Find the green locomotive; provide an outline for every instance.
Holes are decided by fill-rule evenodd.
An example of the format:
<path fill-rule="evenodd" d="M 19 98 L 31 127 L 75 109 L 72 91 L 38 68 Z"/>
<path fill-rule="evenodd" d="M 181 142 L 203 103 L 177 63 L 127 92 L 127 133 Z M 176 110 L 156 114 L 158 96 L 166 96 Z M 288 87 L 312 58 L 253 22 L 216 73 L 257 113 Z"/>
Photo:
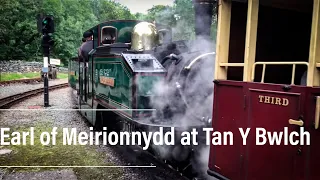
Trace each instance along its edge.
<path fill-rule="evenodd" d="M 94 45 L 93 49 L 89 54 L 89 62 L 80 62 L 79 81 L 79 100 L 81 112 L 86 116 L 93 125 L 100 123 L 105 123 L 105 121 L 97 122 L 96 113 L 92 111 L 81 110 L 90 108 L 97 109 L 101 107 L 113 109 L 122 109 L 124 110 L 115 112 L 128 120 L 138 119 L 142 114 L 150 113 L 149 109 L 147 112 L 134 110 L 131 109 L 148 109 L 149 107 L 145 103 L 147 96 L 151 96 L 152 85 L 156 80 L 165 76 L 166 71 L 157 59 L 151 54 L 146 54 L 136 51 L 129 51 L 131 39 L 131 33 L 133 29 L 140 21 L 130 21 L 120 20 L 102 23 L 89 30 L 93 33 Z M 103 41 L 110 33 L 112 37 L 117 37 L 114 41 L 108 43 Z M 105 126 L 105 124 L 100 125 Z"/>
<path fill-rule="evenodd" d="M 163 127 L 165 131 L 169 131 L 171 127 L 175 127 L 176 137 L 180 143 L 181 132 L 197 128 L 199 133 L 198 139 L 200 146 L 183 146 L 178 144 L 174 146 L 166 147 L 165 153 L 156 146 L 151 146 L 147 149 L 183 173 L 189 173 L 193 176 L 198 173 L 196 169 L 198 162 L 190 163 L 196 152 L 201 148 L 205 138 L 201 128 L 210 126 L 211 120 L 213 85 L 212 81 L 213 73 L 213 64 L 214 53 L 209 51 L 193 50 L 190 46 L 188 41 L 172 41 L 171 29 L 162 25 L 134 20 L 115 20 L 102 23 L 88 30 L 93 36 L 93 49 L 89 54 L 88 62 L 79 61 L 75 58 L 69 61 L 69 85 L 78 92 L 79 111 L 95 128 L 107 127 L 108 131 L 145 131 L 158 131 L 159 127 Z M 202 67 L 207 67 L 211 72 L 203 81 L 200 72 Z"/>

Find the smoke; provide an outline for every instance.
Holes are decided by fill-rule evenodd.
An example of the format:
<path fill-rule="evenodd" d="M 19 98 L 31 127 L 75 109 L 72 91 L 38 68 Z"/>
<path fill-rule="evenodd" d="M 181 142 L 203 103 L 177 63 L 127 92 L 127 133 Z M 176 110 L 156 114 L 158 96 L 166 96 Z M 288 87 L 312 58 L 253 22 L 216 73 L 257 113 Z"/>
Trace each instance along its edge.
<path fill-rule="evenodd" d="M 196 41 L 191 41 L 187 44 L 189 51 L 180 54 L 181 60 L 177 65 L 174 60 L 168 69 L 168 73 L 166 78 L 154 84 L 152 88 L 153 95 L 150 100 L 150 105 L 157 111 L 150 120 L 154 123 L 164 126 L 173 126 L 180 131 L 190 130 L 191 127 L 203 127 L 207 125 L 204 121 L 212 120 L 214 76 L 214 65 L 215 61 L 214 44 L 206 38 L 202 37 L 197 37 Z M 199 147 L 195 148 L 205 147 L 199 151 L 201 152 L 195 155 L 194 160 L 197 165 L 197 170 L 202 174 L 206 174 L 206 170 L 208 169 L 209 147 L 199 141 Z M 169 146 L 157 146 L 152 146 L 164 160 L 168 157 L 173 154 L 173 149 Z M 187 155 L 190 151 L 182 149 L 178 157 L 182 159 L 187 157 Z M 185 67 L 190 67 L 189 71 L 184 71 Z M 181 142 L 176 141 L 176 145 Z M 198 131 L 203 129 L 199 128 Z"/>
<path fill-rule="evenodd" d="M 212 119 L 214 78 L 215 50 L 215 43 L 207 36 L 198 36 L 193 41 L 185 41 L 187 48 L 183 48 L 183 45 L 177 45 L 178 52 L 182 52 L 178 56 L 180 61 L 178 64 L 177 61 L 170 61 L 166 62 L 166 67 L 168 72 L 166 78 L 154 84 L 152 88 L 153 96 L 150 97 L 150 106 L 156 110 L 152 117 L 146 121 L 164 126 L 173 126 L 180 131 L 190 130 L 191 127 L 200 127 L 197 131 L 202 130 L 202 127 L 207 126 L 206 122 Z M 173 39 L 193 39 L 195 29 L 188 19 L 181 18 L 176 21 L 176 25 L 170 27 L 172 31 Z M 193 160 L 198 171 L 202 174 L 206 174 L 208 167 L 209 151 L 210 147 L 198 141 L 200 143 Z M 172 146 L 157 146 L 153 145 L 153 147 L 162 158 L 165 159 L 174 153 Z M 163 24 L 174 14 L 172 9 L 163 10 L 154 20 Z M 177 157 L 182 159 L 187 157 L 187 153 L 191 152 L 180 149 Z M 207 24 L 197 23 L 198 30 L 209 28 Z M 181 142 L 176 141 L 176 145 Z"/>
<path fill-rule="evenodd" d="M 188 46 L 189 52 L 180 54 L 182 60 L 176 66 L 175 62 L 169 66 L 168 73 L 166 78 L 154 84 L 152 89 L 154 96 L 152 96 L 150 100 L 151 106 L 157 110 L 157 114 L 155 114 L 153 118 L 161 124 L 165 124 L 183 127 L 197 126 L 201 124 L 201 119 L 210 119 L 212 115 L 213 99 L 213 90 L 214 70 L 215 54 L 213 50 L 213 43 L 206 39 L 201 37 L 192 42 L 189 42 Z M 187 66 L 190 70 L 185 70 Z"/>
<path fill-rule="evenodd" d="M 208 164 L 210 149 L 210 147 L 208 146 L 203 148 L 199 151 L 197 158 L 196 156 L 196 160 L 198 165 L 198 169 L 200 174 L 204 175 L 206 180 L 217 180 L 216 178 L 211 176 L 207 175 Z"/>

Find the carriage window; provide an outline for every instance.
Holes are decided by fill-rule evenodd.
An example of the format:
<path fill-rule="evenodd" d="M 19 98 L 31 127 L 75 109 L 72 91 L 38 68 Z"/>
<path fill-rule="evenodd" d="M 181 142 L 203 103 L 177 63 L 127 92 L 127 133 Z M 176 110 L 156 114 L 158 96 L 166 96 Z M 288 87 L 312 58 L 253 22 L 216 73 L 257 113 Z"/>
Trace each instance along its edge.
<path fill-rule="evenodd" d="M 117 35 L 117 29 L 114 27 L 110 26 L 106 26 L 101 29 L 101 40 L 102 40 L 101 42 L 103 45 L 112 44 L 116 41 Z"/>

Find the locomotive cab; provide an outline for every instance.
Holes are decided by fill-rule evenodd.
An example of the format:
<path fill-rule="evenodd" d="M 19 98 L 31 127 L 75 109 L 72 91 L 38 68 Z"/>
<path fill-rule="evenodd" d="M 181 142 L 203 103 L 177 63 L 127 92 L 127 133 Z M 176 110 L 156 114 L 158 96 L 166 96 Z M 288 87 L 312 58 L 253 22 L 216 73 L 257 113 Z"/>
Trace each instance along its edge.
<path fill-rule="evenodd" d="M 152 48 L 158 45 L 158 32 L 156 28 L 152 23 L 129 20 L 120 20 L 116 21 L 110 21 L 102 23 L 90 29 L 93 33 L 93 48 L 89 55 L 89 63 L 79 62 L 80 75 L 79 79 L 80 89 L 80 109 L 92 108 L 96 106 L 100 106 L 111 109 L 151 109 L 149 102 L 150 96 L 152 96 L 152 87 L 154 83 L 165 76 L 166 70 L 152 53 Z M 123 117 L 135 120 L 151 115 L 149 110 L 143 111 L 139 110 L 135 111 L 130 110 L 126 111 L 116 111 L 115 113 Z M 95 114 L 88 111 L 80 110 L 93 124 L 96 124 Z"/>
<path fill-rule="evenodd" d="M 214 88 L 214 100 L 212 126 L 217 132 L 232 132 L 234 140 L 226 139 L 225 143 L 215 144 L 211 142 L 208 174 L 221 179 L 265 180 L 276 179 L 310 179 L 315 180 L 320 178 L 318 171 L 320 155 L 320 133 L 319 129 L 320 97 L 320 0 L 278 0 L 274 1 L 260 0 L 249 0 L 245 1 L 235 0 L 219 0 L 218 13 L 218 28 Z M 245 142 L 239 128 L 245 132 L 249 128 L 251 128 Z M 294 140 L 287 140 L 290 135 Z M 303 126 L 304 132 L 300 131 Z M 306 143 L 310 140 L 310 144 Z"/>

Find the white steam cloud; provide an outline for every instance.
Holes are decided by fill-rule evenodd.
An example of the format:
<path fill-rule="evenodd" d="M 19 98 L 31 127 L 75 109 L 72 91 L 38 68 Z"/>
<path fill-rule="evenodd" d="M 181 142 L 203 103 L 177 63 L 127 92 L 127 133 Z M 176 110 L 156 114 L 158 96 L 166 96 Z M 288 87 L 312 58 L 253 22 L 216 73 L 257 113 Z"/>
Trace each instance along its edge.
<path fill-rule="evenodd" d="M 173 65 L 169 66 L 167 78 L 162 81 L 160 81 L 154 85 L 153 90 L 154 95 L 151 99 L 151 106 L 161 112 L 166 109 L 170 109 L 172 116 L 170 117 L 166 117 L 168 112 L 163 112 L 159 123 L 183 127 L 187 127 L 201 125 L 201 118 L 211 119 L 213 103 L 213 89 L 215 53 L 214 52 L 212 42 L 200 37 L 194 42 L 189 44 L 190 52 L 184 53 L 181 54 L 182 60 L 176 65 L 174 60 Z M 184 69 L 189 68 L 188 76 L 184 75 Z M 159 117 L 158 113 L 154 118 Z"/>
<path fill-rule="evenodd" d="M 174 126 L 186 130 L 191 127 L 200 127 L 206 125 L 205 121 L 212 119 L 214 76 L 214 70 L 215 56 L 213 43 L 207 39 L 199 37 L 197 40 L 188 45 L 190 52 L 180 54 L 182 55 L 182 60 L 176 65 L 174 60 L 168 70 L 168 75 L 166 79 L 155 84 L 154 85 L 153 90 L 154 96 L 152 96 L 150 102 L 151 107 L 157 109 L 157 114 L 154 115 L 153 119 L 158 123 L 165 126 Z M 197 171 L 201 171 L 201 174 L 206 174 L 206 170 L 208 169 L 209 149 L 211 147 L 203 145 L 204 149 L 194 157 L 197 164 Z M 165 146 L 161 147 L 157 146 L 153 146 L 158 152 L 160 156 L 164 159 L 173 151 L 169 146 Z M 185 79 L 181 77 L 185 77 L 182 70 L 187 67 L 190 67 L 189 73 Z"/>
<path fill-rule="evenodd" d="M 152 108 L 157 109 L 157 113 L 150 119 L 155 123 L 165 126 L 170 126 L 179 127 L 180 130 L 186 130 L 192 127 L 199 127 L 207 125 L 205 122 L 212 119 L 213 99 L 214 83 L 215 45 L 210 38 L 197 36 L 196 40 L 188 42 L 188 47 L 189 51 L 180 54 L 182 60 L 177 65 L 175 60 L 172 63 L 167 70 L 168 70 L 168 74 L 165 80 L 155 83 L 153 87 L 153 92 L 154 96 L 151 97 L 150 104 Z M 201 149 L 198 150 L 193 160 L 196 163 L 197 169 L 201 174 L 205 175 L 208 168 L 209 152 L 210 147 L 203 144 Z M 186 34 L 193 34 L 193 28 L 189 28 L 191 24 L 181 19 L 177 23 L 176 27 L 171 27 L 173 35 L 178 37 L 173 37 L 173 39 L 190 39 L 190 37 L 185 37 Z M 153 146 L 153 147 L 164 160 L 171 154 L 174 153 L 172 147 L 168 146 Z M 163 18 L 173 13 L 169 10 L 162 13 L 160 19 L 156 19 L 156 22 L 162 22 Z M 184 73 L 188 72 L 187 77 Z M 179 154 L 183 157 L 185 154 Z M 189 71 L 184 69 L 189 68 Z M 179 152 L 183 153 L 184 151 Z"/>

